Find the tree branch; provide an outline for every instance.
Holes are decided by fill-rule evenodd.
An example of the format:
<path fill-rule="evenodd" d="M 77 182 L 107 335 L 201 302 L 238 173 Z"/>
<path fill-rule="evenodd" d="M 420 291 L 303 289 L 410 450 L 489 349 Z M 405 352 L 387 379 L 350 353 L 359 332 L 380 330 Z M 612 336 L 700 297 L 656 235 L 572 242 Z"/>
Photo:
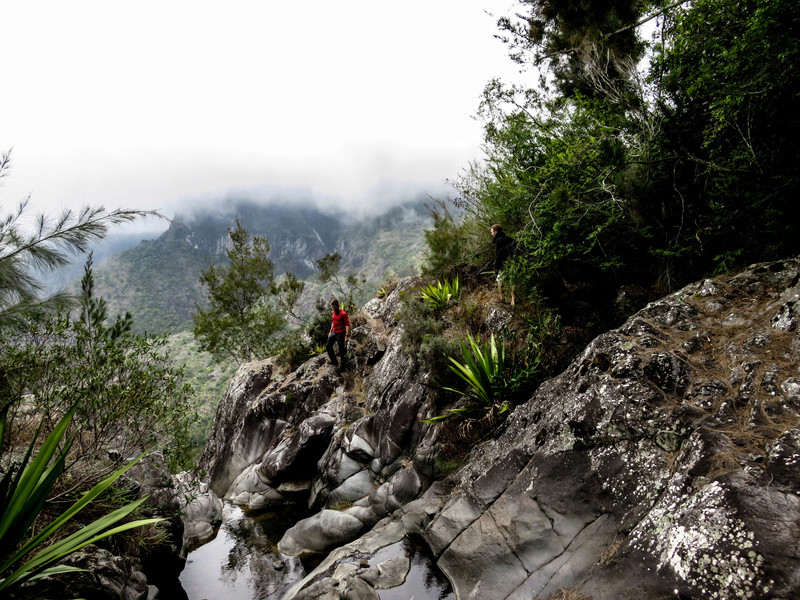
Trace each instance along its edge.
<path fill-rule="evenodd" d="M 630 30 L 635 29 L 661 15 L 677 7 L 690 1 L 691 0 L 676 0 L 675 2 L 644 17 L 638 21 L 630 25 L 626 26 L 608 34 L 599 36 L 599 40 L 605 40 L 611 37 Z M 580 47 L 574 47 L 568 49 L 555 52 L 543 56 L 537 61 L 539 62 L 563 55 L 575 53 L 579 51 Z"/>

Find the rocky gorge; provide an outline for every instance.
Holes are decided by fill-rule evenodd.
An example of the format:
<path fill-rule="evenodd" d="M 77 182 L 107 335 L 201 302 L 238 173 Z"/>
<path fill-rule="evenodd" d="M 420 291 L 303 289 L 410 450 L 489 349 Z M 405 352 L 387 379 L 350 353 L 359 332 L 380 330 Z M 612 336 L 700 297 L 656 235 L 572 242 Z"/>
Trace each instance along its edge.
<path fill-rule="evenodd" d="M 740 274 L 699 281 L 643 308 L 619 327 L 595 338 L 562 374 L 542 384 L 530 399 L 516 407 L 491 438 L 475 446 L 460 470 L 444 475 L 440 453 L 441 425 L 424 421 L 439 411 L 431 383 L 402 351 L 401 326 L 395 319 L 407 281 L 383 299 L 372 299 L 354 322 L 351 350 L 355 364 L 349 373 L 339 374 L 318 355 L 290 374 L 271 359 L 242 366 L 218 409 L 215 426 L 184 508 L 185 542 L 196 543 L 211 536 L 223 498 L 254 510 L 290 503 L 305 503 L 312 512 L 287 530 L 277 548 L 288 557 L 321 556 L 320 564 L 283 595 L 289 599 L 380 598 L 403 582 L 410 564 L 402 542 L 412 541 L 429 553 L 460 599 L 550 598 L 568 591 L 577 598 L 796 598 L 800 592 L 800 481 L 797 470 L 800 460 L 800 259 L 755 265 Z M 490 317 L 499 329 L 508 315 L 500 307 Z"/>

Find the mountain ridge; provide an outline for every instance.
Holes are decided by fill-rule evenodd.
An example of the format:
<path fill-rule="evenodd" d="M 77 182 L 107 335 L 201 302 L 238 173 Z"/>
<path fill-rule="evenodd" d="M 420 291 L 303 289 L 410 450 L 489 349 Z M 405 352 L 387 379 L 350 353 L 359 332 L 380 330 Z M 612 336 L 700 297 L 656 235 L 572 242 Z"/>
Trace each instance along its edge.
<path fill-rule="evenodd" d="M 107 299 L 110 314 L 132 312 L 136 330 L 159 334 L 169 334 L 189 329 L 195 306 L 205 304 L 205 294 L 199 282 L 200 272 L 210 264 L 224 263 L 228 228 L 233 227 L 238 219 L 252 236 L 266 236 L 271 246 L 270 257 L 275 266 L 275 275 L 289 272 L 312 284 L 317 270 L 316 260 L 337 251 L 342 257 L 342 274 L 363 273 L 369 285 L 376 285 L 388 274 L 409 274 L 418 263 L 424 246 L 423 230 L 430 225 L 429 210 L 420 198 L 393 207 L 378 215 L 359 218 L 333 214 L 310 204 L 286 205 L 275 202 L 263 204 L 245 200 L 236 201 L 228 207 L 200 211 L 192 214 L 176 215 L 169 228 L 156 239 L 146 240 L 96 265 L 95 275 L 98 294 Z M 309 297 L 328 291 L 324 286 L 310 285 L 302 304 L 309 311 L 314 303 Z"/>

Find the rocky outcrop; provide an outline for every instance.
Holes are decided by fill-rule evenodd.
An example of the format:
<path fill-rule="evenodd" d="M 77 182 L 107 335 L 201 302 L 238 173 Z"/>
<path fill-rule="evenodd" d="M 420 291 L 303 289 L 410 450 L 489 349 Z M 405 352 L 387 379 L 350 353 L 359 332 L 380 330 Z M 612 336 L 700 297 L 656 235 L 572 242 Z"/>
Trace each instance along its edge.
<path fill-rule="evenodd" d="M 429 485 L 433 471 L 433 446 L 436 428 L 423 422 L 433 409 L 424 380 L 410 382 L 406 374 L 414 371 L 413 364 L 401 351 L 400 332 L 393 326 L 401 292 L 410 285 L 399 286 L 386 300 L 371 304 L 353 323 L 350 347 L 350 369 L 344 374 L 329 366 L 325 355 L 311 359 L 291 374 L 281 372 L 273 360 L 250 363 L 239 369 L 219 407 L 212 435 L 200 463 L 214 494 L 253 509 L 302 500 L 321 512 L 294 526 L 280 548 L 287 554 L 301 556 L 324 551 L 350 540 L 388 514 L 420 495 Z"/>
<path fill-rule="evenodd" d="M 222 501 L 210 488 L 208 484 L 198 479 L 196 473 L 190 472 L 181 472 L 174 477 L 176 496 L 180 509 L 181 517 L 184 525 L 182 551 L 184 557 L 191 548 L 212 539 L 216 527 L 222 522 L 223 505 Z"/>
<path fill-rule="evenodd" d="M 622 326 L 595 339 L 561 375 L 543 384 L 529 401 L 517 407 L 494 439 L 477 446 L 461 471 L 431 486 L 415 454 L 435 432 L 418 424 L 426 400 L 404 376 L 400 357 L 393 358 L 392 342 L 374 372 L 386 374 L 367 402 L 381 412 L 380 419 L 363 417 L 332 437 L 311 494 L 316 501 L 365 493 L 358 480 L 337 494 L 342 484 L 366 471 L 377 488 L 347 509 L 364 508 L 368 497 L 373 518 L 381 518 L 365 535 L 335 550 L 285 598 L 377 597 L 372 576 L 359 562 L 409 535 L 423 539 L 460 599 L 548 599 L 562 589 L 595 599 L 731 598 L 797 598 L 800 594 L 800 346 L 800 259 L 755 266 L 736 276 L 698 282 L 644 308 Z"/>

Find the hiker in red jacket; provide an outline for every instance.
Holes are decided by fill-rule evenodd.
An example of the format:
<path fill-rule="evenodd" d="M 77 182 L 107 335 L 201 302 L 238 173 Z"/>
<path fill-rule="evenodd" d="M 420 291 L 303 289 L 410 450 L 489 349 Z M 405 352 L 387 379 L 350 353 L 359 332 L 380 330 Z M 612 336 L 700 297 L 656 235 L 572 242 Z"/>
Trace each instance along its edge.
<path fill-rule="evenodd" d="M 341 309 L 338 300 L 334 299 L 330 303 L 333 311 L 332 316 L 332 324 L 326 346 L 327 353 L 330 359 L 330 364 L 339 367 L 339 363 L 334 352 L 334 345 L 338 343 L 340 360 L 342 369 L 346 368 L 346 344 L 349 338 L 351 327 L 347 312 Z"/>

